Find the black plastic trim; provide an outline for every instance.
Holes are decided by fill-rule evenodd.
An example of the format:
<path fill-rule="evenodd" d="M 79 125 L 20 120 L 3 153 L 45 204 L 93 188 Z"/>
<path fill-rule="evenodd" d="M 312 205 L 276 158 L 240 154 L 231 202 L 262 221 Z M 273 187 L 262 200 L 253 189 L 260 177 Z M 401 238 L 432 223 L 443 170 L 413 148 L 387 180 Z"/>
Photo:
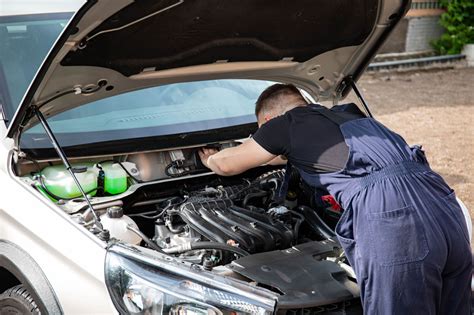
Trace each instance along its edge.
<path fill-rule="evenodd" d="M 203 131 L 198 132 L 178 134 L 163 136 L 156 136 L 103 142 L 72 146 L 61 145 L 68 158 L 96 155 L 104 155 L 130 153 L 144 151 L 166 149 L 176 147 L 180 147 L 209 144 L 244 138 L 248 137 L 252 133 L 257 129 L 256 122 L 242 125 Z M 22 151 L 34 158 L 41 159 L 56 158 L 57 154 L 54 148 L 45 148 L 33 149 L 25 148 L 22 144 Z M 57 134 L 59 142 L 64 143 L 61 138 L 61 134 Z"/>
<path fill-rule="evenodd" d="M 0 267 L 4 268 L 14 275 L 28 290 L 37 304 L 42 314 L 62 314 L 64 313 L 53 289 L 47 278 L 35 260 L 24 250 L 15 244 L 5 240 L 0 240 Z"/>

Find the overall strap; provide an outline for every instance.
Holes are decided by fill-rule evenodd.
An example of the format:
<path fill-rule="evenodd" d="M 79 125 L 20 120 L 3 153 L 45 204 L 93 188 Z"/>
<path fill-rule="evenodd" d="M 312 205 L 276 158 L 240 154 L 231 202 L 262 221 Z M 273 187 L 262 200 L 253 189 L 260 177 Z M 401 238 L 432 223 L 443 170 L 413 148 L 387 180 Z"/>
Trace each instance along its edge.
<path fill-rule="evenodd" d="M 314 110 L 321 114 L 334 123 L 339 126 L 346 122 L 347 122 L 347 120 L 338 115 L 329 109 L 322 107 L 312 107 L 312 110 Z"/>
<path fill-rule="evenodd" d="M 278 192 L 277 196 L 276 201 L 280 203 L 284 202 L 287 192 L 291 175 L 292 170 L 292 164 L 288 161 L 286 166 L 284 179 L 282 184 Z M 326 108 L 322 107 L 314 107 L 310 107 L 334 123 L 339 126 L 346 122 L 347 120 L 338 115 L 332 111 Z M 318 165 L 312 164 L 311 166 L 314 167 Z"/>

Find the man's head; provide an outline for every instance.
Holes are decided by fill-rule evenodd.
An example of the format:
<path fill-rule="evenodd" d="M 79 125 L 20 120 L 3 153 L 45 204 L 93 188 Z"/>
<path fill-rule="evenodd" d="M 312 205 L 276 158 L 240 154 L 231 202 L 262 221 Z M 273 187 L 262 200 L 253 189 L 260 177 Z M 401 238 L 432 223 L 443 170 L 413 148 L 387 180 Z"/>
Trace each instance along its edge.
<path fill-rule="evenodd" d="M 259 97 L 256 103 L 255 113 L 257 117 L 258 125 L 261 126 L 262 124 L 275 117 L 283 114 L 287 111 L 298 106 L 303 106 L 307 104 L 307 102 L 296 87 L 291 84 L 274 84 L 264 90 Z"/>

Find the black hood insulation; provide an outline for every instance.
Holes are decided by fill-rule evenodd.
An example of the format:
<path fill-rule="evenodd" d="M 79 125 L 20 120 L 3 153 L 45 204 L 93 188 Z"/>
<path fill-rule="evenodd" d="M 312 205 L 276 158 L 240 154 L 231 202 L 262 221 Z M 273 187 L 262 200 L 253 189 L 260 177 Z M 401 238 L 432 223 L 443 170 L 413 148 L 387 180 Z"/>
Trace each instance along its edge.
<path fill-rule="evenodd" d="M 375 23 L 378 7 L 378 0 L 188 0 L 184 1 L 172 0 L 137 0 L 109 18 L 88 35 L 91 41 L 84 41 L 84 48 L 69 52 L 62 62 L 62 66 L 95 66 L 113 69 L 127 76 L 139 73 L 146 68 L 154 68 L 160 70 L 219 62 L 268 61 L 288 60 L 304 62 L 324 52 L 342 47 L 360 45 L 369 35 Z M 162 12 L 126 27 L 121 27 L 161 10 Z M 120 29 L 99 34 L 99 32 L 112 29 Z"/>

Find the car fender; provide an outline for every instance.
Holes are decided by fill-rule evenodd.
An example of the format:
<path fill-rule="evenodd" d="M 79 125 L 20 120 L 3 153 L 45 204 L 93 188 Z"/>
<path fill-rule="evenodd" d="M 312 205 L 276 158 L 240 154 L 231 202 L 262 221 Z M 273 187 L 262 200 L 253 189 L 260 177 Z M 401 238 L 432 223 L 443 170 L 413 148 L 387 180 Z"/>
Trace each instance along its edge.
<path fill-rule="evenodd" d="M 42 314 L 63 314 L 63 311 L 55 293 L 51 285 L 42 270 L 33 258 L 25 251 L 15 244 L 5 240 L 0 240 L 0 267 L 3 267 L 11 273 L 26 287 L 38 306 Z"/>
<path fill-rule="evenodd" d="M 105 243 L 101 241 L 86 229 L 73 221 L 65 212 L 42 195 L 33 187 L 14 175 L 11 166 L 14 152 L 6 152 L 7 156 L 2 156 L 4 152 L 0 151 L 0 163 L 5 164 L 0 169 L 0 239 L 14 244 L 23 251 L 27 253 L 40 268 L 52 287 L 63 312 L 67 314 L 115 314 L 116 310 L 111 301 L 104 279 Z M 19 271 L 9 270 L 10 274 L 17 275 Z M 14 260 L 15 265 L 20 268 L 19 262 Z M 24 284 L 29 282 L 21 280 Z M 34 280 L 29 280 L 35 284 Z"/>

